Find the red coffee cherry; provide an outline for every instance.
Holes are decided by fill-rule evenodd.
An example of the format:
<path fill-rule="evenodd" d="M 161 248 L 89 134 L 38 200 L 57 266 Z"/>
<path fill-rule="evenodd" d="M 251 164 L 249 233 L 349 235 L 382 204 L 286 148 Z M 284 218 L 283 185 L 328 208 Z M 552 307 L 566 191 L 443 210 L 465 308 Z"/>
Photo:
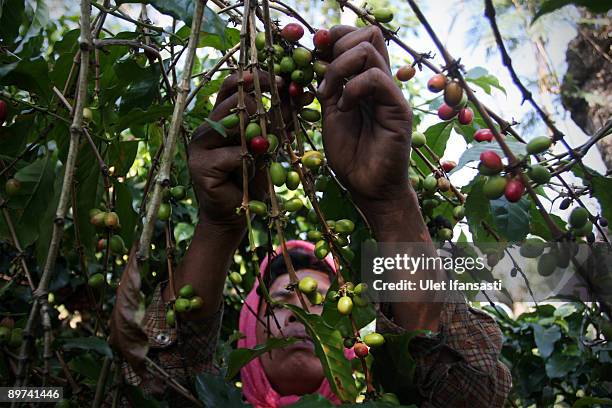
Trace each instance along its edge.
<path fill-rule="evenodd" d="M 325 50 L 331 47 L 332 43 L 331 36 L 328 29 L 320 29 L 315 32 L 313 39 L 313 43 L 315 48 L 321 50 Z"/>
<path fill-rule="evenodd" d="M 464 125 L 468 125 L 472 122 L 474 115 L 473 111 L 468 107 L 467 107 L 460 110 L 458 116 L 458 120 L 460 124 Z"/>
<path fill-rule="evenodd" d="M 368 346 L 363 343 L 359 342 L 353 346 L 353 348 L 356 356 L 362 358 L 366 357 L 369 353 L 369 351 Z"/>
<path fill-rule="evenodd" d="M 396 78 L 401 81 L 404 82 L 408 81 L 415 76 L 416 72 L 416 69 L 411 65 L 407 65 L 398 69 L 396 73 Z"/>
<path fill-rule="evenodd" d="M 445 88 L 447 80 L 444 74 L 437 74 L 430 78 L 427 85 L 429 90 L 436 93 L 441 91 Z"/>
<path fill-rule="evenodd" d="M 292 42 L 296 42 L 300 40 L 304 34 L 304 29 L 300 24 L 294 23 L 290 23 L 283 28 L 281 32 L 281 36 L 286 40 Z"/>
<path fill-rule="evenodd" d="M 442 120 L 449 120 L 453 118 L 457 113 L 453 108 L 445 103 L 444 103 L 439 107 L 438 112 L 438 117 Z"/>
<path fill-rule="evenodd" d="M 250 142 L 250 151 L 254 154 L 261 154 L 266 153 L 269 147 L 269 141 L 265 138 L 262 136 L 255 136 Z"/>
<path fill-rule="evenodd" d="M 457 164 L 453 161 L 444 161 L 440 163 L 445 172 L 447 172 L 447 173 L 451 171 L 455 168 Z"/>
<path fill-rule="evenodd" d="M 503 165 L 502 161 L 500 157 L 496 152 L 491 150 L 487 150 L 480 154 L 480 161 L 482 165 L 486 167 L 490 170 L 494 172 L 498 172 L 503 169 Z"/>
<path fill-rule="evenodd" d="M 300 97 L 303 93 L 303 87 L 295 82 L 291 82 L 289 85 L 288 90 L 290 96 L 295 98 Z"/>
<path fill-rule="evenodd" d="M 524 193 L 525 189 L 524 185 L 520 179 L 515 178 L 508 182 L 504 191 L 504 194 L 507 200 L 511 202 L 518 202 L 521 198 Z"/>
<path fill-rule="evenodd" d="M 474 140 L 478 142 L 489 142 L 493 140 L 494 136 L 493 137 L 493 132 L 489 129 L 484 128 L 486 129 L 481 129 L 477 130 L 474 134 Z"/>

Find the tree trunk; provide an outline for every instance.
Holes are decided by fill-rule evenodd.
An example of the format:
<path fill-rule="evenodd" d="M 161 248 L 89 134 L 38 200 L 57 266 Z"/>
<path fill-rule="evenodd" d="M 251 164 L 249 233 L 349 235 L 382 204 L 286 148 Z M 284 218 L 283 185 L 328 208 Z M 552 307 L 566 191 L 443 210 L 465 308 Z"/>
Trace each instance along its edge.
<path fill-rule="evenodd" d="M 578 24 L 578 35 L 569 43 L 566 55 L 568 66 L 562 85 L 562 102 L 566 109 L 570 111 L 572 119 L 586 134 L 591 135 L 604 125 L 612 116 L 612 26 L 608 25 Z M 608 136 L 596 143 L 608 171 L 612 171 L 612 137 Z M 587 19 L 595 16 L 585 15 Z"/>

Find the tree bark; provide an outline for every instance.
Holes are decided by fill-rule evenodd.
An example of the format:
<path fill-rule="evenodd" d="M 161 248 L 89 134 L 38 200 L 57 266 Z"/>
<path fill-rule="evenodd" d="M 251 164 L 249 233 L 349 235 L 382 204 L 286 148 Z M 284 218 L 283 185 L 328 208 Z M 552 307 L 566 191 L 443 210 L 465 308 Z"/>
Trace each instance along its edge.
<path fill-rule="evenodd" d="M 586 134 L 591 135 L 604 125 L 612 116 L 612 52 L 612 26 L 607 25 L 579 24 L 577 36 L 569 43 L 566 55 L 568 67 L 562 83 L 562 102 L 564 106 L 571 114 L 572 119 Z M 612 171 L 612 137 L 606 137 L 598 142 L 597 146 L 608 171 Z M 584 18 L 591 20 L 595 17 L 585 13 Z"/>

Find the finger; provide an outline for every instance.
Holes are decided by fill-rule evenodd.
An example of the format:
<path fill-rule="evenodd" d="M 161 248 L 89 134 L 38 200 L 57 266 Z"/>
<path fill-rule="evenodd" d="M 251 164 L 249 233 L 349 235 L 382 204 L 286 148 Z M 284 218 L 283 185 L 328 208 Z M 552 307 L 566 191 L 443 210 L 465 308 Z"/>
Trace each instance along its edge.
<path fill-rule="evenodd" d="M 368 70 L 356 76 L 347 82 L 337 103 L 336 108 L 340 111 L 344 112 L 349 111 L 358 106 L 363 101 L 372 101 L 375 110 L 385 109 L 386 119 L 392 120 L 396 119 L 406 121 L 406 112 L 409 112 L 409 108 L 400 89 L 396 85 L 391 77 L 385 72 L 380 69 L 375 67 Z"/>
<path fill-rule="evenodd" d="M 190 155 L 193 149 L 211 149 L 235 144 L 235 140 L 234 136 L 239 133 L 239 125 L 232 129 L 226 129 L 227 136 L 222 135 L 213 129 L 208 122 L 205 122 L 197 128 L 192 137 L 190 144 Z M 209 116 L 209 120 L 218 121 L 232 113 L 232 110 L 236 108 L 238 103 L 238 94 L 233 94 L 218 105 Z M 250 95 L 245 95 L 245 104 L 248 114 L 251 115 L 255 113 L 257 108 L 255 100 Z"/>
<path fill-rule="evenodd" d="M 344 25 L 336 25 L 331 28 L 330 28 L 329 32 L 332 42 L 332 44 L 336 42 L 341 38 L 350 33 L 358 30 L 358 28 L 352 26 Z"/>
<path fill-rule="evenodd" d="M 352 49 L 362 42 L 369 42 L 382 56 L 389 70 L 390 65 L 388 52 L 385 40 L 381 30 L 376 26 L 369 26 L 350 32 L 348 32 L 342 36 L 339 36 L 333 47 L 333 55 L 334 59 L 346 52 Z M 342 33 L 339 30 L 338 34 Z"/>
<path fill-rule="evenodd" d="M 226 78 L 223 83 L 217 95 L 217 101 L 222 101 L 238 91 L 238 73 L 236 72 Z M 258 70 L 257 72 L 262 92 L 269 91 L 270 89 L 270 79 L 268 74 L 266 71 Z M 245 90 L 249 91 L 253 88 L 252 81 L 248 81 L 250 82 L 245 86 Z M 244 74 L 245 74 L 251 71 L 245 71 Z"/>
<path fill-rule="evenodd" d="M 338 98 L 344 85 L 344 79 L 351 77 L 372 68 L 377 68 L 384 72 L 390 77 L 391 74 L 384 58 L 375 48 L 370 42 L 361 42 L 350 50 L 345 52 L 333 61 L 328 67 L 326 71 L 325 77 L 318 90 L 320 98 L 325 99 L 334 97 Z"/>

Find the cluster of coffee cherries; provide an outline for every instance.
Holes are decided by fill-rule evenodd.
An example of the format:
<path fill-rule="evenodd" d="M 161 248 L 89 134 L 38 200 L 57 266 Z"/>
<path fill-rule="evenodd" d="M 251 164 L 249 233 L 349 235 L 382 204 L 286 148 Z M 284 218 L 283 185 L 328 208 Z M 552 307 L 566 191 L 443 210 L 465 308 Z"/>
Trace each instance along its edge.
<path fill-rule="evenodd" d="M 89 212 L 89 219 L 91 224 L 94 225 L 101 236 L 97 243 L 97 252 L 103 252 L 108 248 L 112 254 L 119 256 L 124 255 L 127 251 L 123 238 L 117 233 L 121 228 L 119 216 L 116 212 L 103 210 L 99 208 L 92 208 Z M 88 279 L 88 285 L 95 289 L 99 289 L 103 287 L 106 282 L 105 276 L 101 273 L 94 273 Z M 105 238 L 110 231 L 110 239 Z"/>
<path fill-rule="evenodd" d="M 176 313 L 185 313 L 201 309 L 203 305 L 203 299 L 199 296 L 197 296 L 193 287 L 191 284 L 186 284 L 180 288 L 178 295 L 179 295 L 174 302 L 173 307 L 169 308 L 166 313 L 166 323 L 172 327 L 176 325 Z"/>

